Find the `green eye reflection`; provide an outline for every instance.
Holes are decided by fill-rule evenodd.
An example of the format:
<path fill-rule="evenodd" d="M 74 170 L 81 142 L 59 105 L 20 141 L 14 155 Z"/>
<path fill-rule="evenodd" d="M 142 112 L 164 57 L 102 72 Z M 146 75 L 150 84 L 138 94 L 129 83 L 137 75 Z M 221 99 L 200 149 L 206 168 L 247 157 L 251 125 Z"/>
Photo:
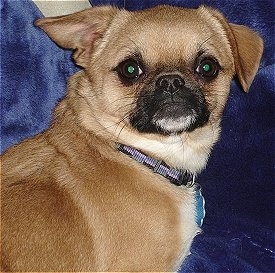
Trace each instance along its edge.
<path fill-rule="evenodd" d="M 211 70 L 211 66 L 208 64 L 206 64 L 202 67 L 205 72 L 209 72 Z"/>
<path fill-rule="evenodd" d="M 128 65 L 127 71 L 131 74 L 133 74 L 135 71 L 135 67 L 134 67 L 130 65 L 129 67 Z"/>
<path fill-rule="evenodd" d="M 127 59 L 119 64 L 116 69 L 116 70 L 118 73 L 118 75 L 122 82 L 128 84 L 132 84 L 136 82 L 143 73 L 143 71 L 138 62 L 139 61 L 137 61 L 133 59 Z"/>
<path fill-rule="evenodd" d="M 198 74 L 206 79 L 210 80 L 216 77 L 217 76 L 220 69 L 220 66 L 216 60 L 212 58 L 206 58 L 202 60 L 196 69 L 196 71 Z"/>

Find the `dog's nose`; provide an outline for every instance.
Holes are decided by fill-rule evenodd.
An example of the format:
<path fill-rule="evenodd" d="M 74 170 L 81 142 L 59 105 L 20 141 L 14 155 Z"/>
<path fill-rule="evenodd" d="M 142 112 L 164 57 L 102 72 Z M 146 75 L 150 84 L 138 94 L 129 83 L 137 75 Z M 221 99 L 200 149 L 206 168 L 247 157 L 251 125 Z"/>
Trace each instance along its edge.
<path fill-rule="evenodd" d="M 170 93 L 172 94 L 176 92 L 182 87 L 185 85 L 185 82 L 181 76 L 173 74 L 169 74 L 171 75 L 164 75 L 159 77 L 156 82 L 156 87 L 157 89 L 161 89 L 164 92 Z"/>

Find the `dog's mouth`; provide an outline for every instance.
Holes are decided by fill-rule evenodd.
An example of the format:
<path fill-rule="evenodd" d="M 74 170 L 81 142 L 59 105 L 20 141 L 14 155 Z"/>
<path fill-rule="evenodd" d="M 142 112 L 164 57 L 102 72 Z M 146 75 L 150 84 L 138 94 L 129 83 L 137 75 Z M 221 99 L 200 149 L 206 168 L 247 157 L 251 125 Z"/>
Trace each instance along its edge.
<path fill-rule="evenodd" d="M 185 88 L 173 93 L 167 94 L 167 92 L 159 92 L 159 90 L 155 90 L 152 94 L 148 95 L 148 91 L 146 94 L 142 94 L 138 97 L 135 110 L 132 113 L 130 117 L 130 122 L 132 126 L 140 132 L 145 133 L 155 133 L 165 135 L 175 135 L 180 134 L 183 132 L 190 132 L 196 129 L 196 128 L 204 126 L 209 120 L 210 113 L 207 106 L 207 103 L 201 90 L 192 90 Z"/>

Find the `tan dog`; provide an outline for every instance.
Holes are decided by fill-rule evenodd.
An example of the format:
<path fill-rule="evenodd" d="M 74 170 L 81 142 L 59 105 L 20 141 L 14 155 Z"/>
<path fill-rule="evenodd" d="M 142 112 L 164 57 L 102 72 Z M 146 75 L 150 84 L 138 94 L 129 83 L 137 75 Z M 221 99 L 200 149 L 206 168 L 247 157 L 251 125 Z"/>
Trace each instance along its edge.
<path fill-rule="evenodd" d="M 177 187 L 166 178 L 124 153 L 116 143 L 129 146 L 155 159 L 164 161 L 171 167 L 186 171 L 192 177 L 205 167 L 211 149 L 218 138 L 221 115 L 228 96 L 231 79 L 236 73 L 244 90 L 248 90 L 257 71 L 263 48 L 262 40 L 256 33 L 244 26 L 229 24 L 219 12 L 207 7 L 192 10 L 164 6 L 137 12 L 130 12 L 109 7 L 99 7 L 63 17 L 41 19 L 36 22 L 60 47 L 75 49 L 74 60 L 85 69 L 70 78 L 67 97 L 56 107 L 54 121 L 49 130 L 9 149 L 2 158 L 2 271 L 175 271 L 188 253 L 193 238 L 200 230 L 196 222 L 196 209 L 193 188 L 184 185 Z M 193 179 L 189 177 L 183 184 L 190 184 Z"/>

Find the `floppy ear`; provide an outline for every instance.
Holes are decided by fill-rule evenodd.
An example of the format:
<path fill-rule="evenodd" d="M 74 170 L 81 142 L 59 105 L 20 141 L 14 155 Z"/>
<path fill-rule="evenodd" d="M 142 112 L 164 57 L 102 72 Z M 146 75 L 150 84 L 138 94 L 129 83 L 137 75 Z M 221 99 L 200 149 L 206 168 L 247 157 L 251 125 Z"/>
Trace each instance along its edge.
<path fill-rule="evenodd" d="M 64 48 L 76 49 L 73 56 L 77 64 L 83 67 L 86 67 L 90 55 L 97 40 L 102 38 L 110 23 L 119 10 L 109 6 L 106 7 L 98 7 L 89 9 L 69 15 L 58 17 L 46 18 L 40 19 L 35 22 L 35 25 L 43 29 L 53 41 Z"/>
<path fill-rule="evenodd" d="M 258 34 L 247 27 L 240 25 L 233 24 L 229 24 L 232 30 L 235 40 L 236 50 L 232 52 L 234 53 L 235 65 L 236 73 L 241 84 L 246 93 L 250 87 L 258 69 L 263 51 L 263 40 Z"/>
<path fill-rule="evenodd" d="M 229 40 L 233 55 L 234 59 L 235 69 L 236 74 L 242 86 L 243 90 L 247 92 L 252 83 L 253 80 L 259 67 L 260 61 L 263 51 L 263 41 L 261 37 L 255 32 L 246 26 L 233 24 L 228 23 L 224 16 L 219 12 L 212 8 L 203 6 L 203 9 L 208 11 L 212 16 L 216 18 L 223 27 L 226 32 L 227 36 Z"/>

